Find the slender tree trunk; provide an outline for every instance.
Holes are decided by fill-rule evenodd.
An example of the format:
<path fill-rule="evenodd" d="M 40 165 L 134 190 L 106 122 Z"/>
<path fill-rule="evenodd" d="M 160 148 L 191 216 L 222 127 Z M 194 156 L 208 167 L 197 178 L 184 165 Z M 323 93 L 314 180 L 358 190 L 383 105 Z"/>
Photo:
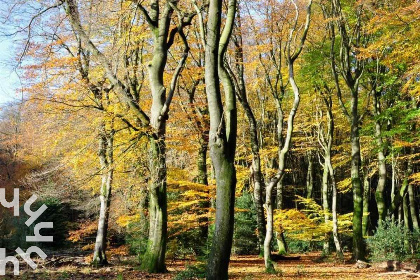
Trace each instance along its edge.
<path fill-rule="evenodd" d="M 235 34 L 234 39 L 235 47 L 236 69 L 237 73 L 238 99 L 242 106 L 247 117 L 249 125 L 249 129 L 250 143 L 252 154 L 251 177 L 254 187 L 254 203 L 256 208 L 257 220 L 258 238 L 260 249 L 260 253 L 262 253 L 265 233 L 265 220 L 263 204 L 263 199 L 264 179 L 261 170 L 260 144 L 258 137 L 258 128 L 257 121 L 248 100 L 244 77 L 244 63 L 242 43 L 242 32 L 240 29 L 237 35 Z M 240 13 L 237 14 L 237 23 L 239 30 L 241 27 L 241 22 Z"/>
<path fill-rule="evenodd" d="M 205 78 L 210 117 L 210 153 L 216 177 L 216 216 L 213 242 L 207 268 L 207 280 L 219 279 L 224 280 L 228 278 L 228 268 L 232 243 L 234 219 L 234 205 L 236 181 L 236 174 L 234 162 L 236 143 L 236 99 L 232 82 L 224 66 L 224 57 L 233 27 L 237 4 L 235 0 L 229 0 L 228 9 L 224 30 L 220 36 L 222 5 L 222 0 L 210 0 L 208 14 L 205 59 Z M 219 83 L 219 77 L 222 82 L 225 93 L 225 108 L 223 109 Z"/>
<path fill-rule="evenodd" d="M 375 122 L 375 136 L 377 144 L 378 154 L 377 153 L 378 163 L 378 182 L 375 196 L 379 215 L 378 224 L 380 224 L 384 221 L 387 212 L 384 197 L 384 193 L 385 189 L 387 172 L 386 171 L 386 163 L 385 158 L 384 145 L 381 133 L 381 123 L 378 118 Z M 379 97 L 375 91 L 373 101 L 374 99 L 374 111 L 376 116 L 380 116 L 380 106 Z"/>
<path fill-rule="evenodd" d="M 369 211 L 370 189 L 370 186 L 368 170 L 367 170 L 365 175 L 364 173 L 364 181 L 363 186 L 364 184 L 363 190 L 364 188 L 363 195 L 363 215 L 362 226 L 363 236 L 367 236 L 368 234 Z"/>
<path fill-rule="evenodd" d="M 407 191 L 402 198 L 403 200 L 403 212 L 404 222 L 404 226 L 408 231 L 410 230 L 409 223 L 409 209 L 407 197 Z"/>
<path fill-rule="evenodd" d="M 308 166 L 306 182 L 306 187 L 307 193 L 306 197 L 308 198 L 312 198 L 313 194 L 313 160 L 312 151 L 310 151 L 307 153 L 308 161 Z"/>
<path fill-rule="evenodd" d="M 208 138 L 208 134 L 204 132 L 200 141 L 200 145 L 197 158 L 198 179 L 198 183 L 204 185 L 208 185 L 207 162 Z M 202 239 L 204 244 L 207 239 L 208 235 L 208 230 L 209 220 L 208 215 L 199 219 L 200 229 Z M 206 199 L 201 205 L 205 209 L 206 213 L 210 207 L 210 200 Z M 200 254 L 205 253 L 200 250 Z"/>
<path fill-rule="evenodd" d="M 329 173 L 327 161 L 327 157 L 329 157 L 329 155 L 325 155 L 325 160 L 323 168 L 322 187 L 322 203 L 324 214 L 324 220 L 325 224 L 329 224 L 329 214 L 330 212 L 328 200 L 328 177 Z M 329 238 L 329 234 L 328 233 L 325 235 L 325 239 L 323 245 L 323 254 L 328 255 L 330 254 Z"/>
<path fill-rule="evenodd" d="M 101 177 L 102 179 L 100 193 L 100 213 L 98 223 L 98 227 L 94 252 L 93 263 L 97 265 L 107 265 L 108 263 L 106 254 L 107 242 L 107 236 L 109 215 L 109 211 L 111 200 L 111 193 L 113 177 L 113 132 L 107 133 L 104 122 L 100 125 L 99 140 L 99 152 L 98 152 L 102 174 Z"/>
<path fill-rule="evenodd" d="M 286 51 L 285 51 L 288 68 L 289 82 L 293 91 L 294 95 L 293 105 L 288 116 L 286 135 L 283 146 L 280 151 L 279 158 L 279 165 L 277 174 L 271 179 L 266 189 L 266 195 L 265 208 L 267 216 L 267 220 L 266 235 L 264 243 L 264 254 L 265 266 L 267 271 L 273 271 L 274 267 L 271 260 L 271 243 L 273 236 L 273 204 L 272 197 L 273 189 L 278 183 L 284 175 L 286 156 L 290 148 L 294 122 L 294 118 L 298 109 L 300 101 L 300 92 L 295 80 L 294 63 L 300 54 L 302 50 L 309 28 L 311 13 L 312 0 L 309 0 L 306 9 L 306 19 L 299 47 L 298 45 L 292 54 L 291 49 L 291 45 L 297 28 L 298 12 L 298 8 L 295 2 L 293 0 L 292 2 L 296 10 L 296 18 L 293 26 L 289 31 L 289 36 L 286 45 Z"/>
<path fill-rule="evenodd" d="M 358 93 L 356 88 L 352 93 L 351 110 L 351 176 L 353 192 L 353 256 L 355 260 L 365 260 L 365 243 L 363 237 L 363 228 L 362 224 L 363 214 L 363 186 L 360 177 L 360 166 L 361 162 L 360 151 L 359 125 L 358 102 Z"/>
<path fill-rule="evenodd" d="M 327 142 L 324 137 L 320 137 L 321 139 L 325 154 L 324 156 L 325 160 L 325 165 L 328 169 L 329 175 L 331 180 L 332 192 L 332 205 L 331 207 L 333 223 L 333 238 L 337 256 L 341 261 L 344 258 L 339 237 L 338 228 L 337 202 L 337 188 L 334 171 L 331 160 L 331 155 L 334 136 L 334 120 L 333 116 L 332 109 L 333 104 L 331 95 L 327 96 L 329 97 L 324 97 L 324 101 L 326 105 L 327 109 L 327 117 L 328 121 L 327 130 Z"/>
<path fill-rule="evenodd" d="M 278 247 L 278 254 L 281 255 L 287 255 L 288 247 L 285 239 L 284 232 L 276 232 L 276 239 Z M 276 187 L 277 189 L 277 193 L 276 197 L 277 199 L 277 203 L 276 208 L 279 210 L 283 209 L 283 183 L 284 175 L 279 181 Z"/>
<path fill-rule="evenodd" d="M 331 161 L 328 162 L 328 163 L 331 181 L 332 181 L 332 207 L 333 229 L 333 233 L 334 245 L 335 243 L 337 257 L 341 260 L 345 259 L 344 258 L 343 252 L 342 250 L 338 232 L 338 227 L 337 206 L 337 188 L 335 179 L 334 170 L 332 166 Z"/>
<path fill-rule="evenodd" d="M 419 230 L 418 213 L 417 215 L 416 207 L 415 196 L 413 186 L 414 185 L 410 184 L 408 186 L 408 194 L 410 205 L 410 211 L 414 230 Z"/>

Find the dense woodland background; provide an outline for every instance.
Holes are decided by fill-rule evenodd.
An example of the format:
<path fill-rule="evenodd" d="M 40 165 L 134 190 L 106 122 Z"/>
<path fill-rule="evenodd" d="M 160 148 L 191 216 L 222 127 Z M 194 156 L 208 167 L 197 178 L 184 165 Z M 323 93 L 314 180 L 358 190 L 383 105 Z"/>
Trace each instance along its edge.
<path fill-rule="evenodd" d="M 1 14 L 9 29 L 3 33 L 17 44 L 15 66 L 22 82 L 21 100 L 2 106 L 0 114 L 0 187 L 6 188 L 6 197 L 10 200 L 16 187 L 25 198 L 35 193 L 48 208 L 42 219 L 54 222 L 54 229 L 41 231 L 46 235 L 54 235 L 54 243 L 39 246 L 54 252 L 85 252 L 86 260 L 96 265 L 107 265 L 113 256 L 138 256 L 134 265 L 150 272 L 165 272 L 167 262 L 188 257 L 203 262 L 192 270 L 208 279 L 227 279 L 230 254 L 261 255 L 268 273 L 281 268 L 281 262 L 273 266 L 280 255 L 317 251 L 326 257 L 333 254 L 338 262 L 351 253 L 353 261 L 414 260 L 419 259 L 420 111 L 420 1 L 276 0 L 220 0 L 116 1 L 100 0 L 20 1 L 5 1 Z M 10 209 L 0 208 L 0 247 L 12 252 L 16 247 L 27 248 L 25 236 L 34 230 L 24 226 L 25 217 L 16 218 Z"/>

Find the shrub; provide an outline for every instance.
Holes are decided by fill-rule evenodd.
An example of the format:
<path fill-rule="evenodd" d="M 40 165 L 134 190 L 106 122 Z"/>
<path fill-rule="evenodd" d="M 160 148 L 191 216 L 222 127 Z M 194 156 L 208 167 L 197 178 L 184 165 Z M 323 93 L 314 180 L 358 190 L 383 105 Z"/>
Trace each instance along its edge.
<path fill-rule="evenodd" d="M 179 272 L 174 279 L 175 280 L 179 280 L 198 279 L 205 278 L 206 276 L 206 265 L 203 263 L 199 263 L 195 265 L 187 265 L 187 268 L 183 271 Z"/>
<path fill-rule="evenodd" d="M 418 249 L 413 246 L 417 244 L 420 236 L 417 232 L 411 232 L 402 224 L 395 223 L 391 219 L 387 218 L 381 225 L 379 225 L 374 235 L 366 240 L 369 248 L 372 260 L 375 261 L 396 260 L 401 261 L 406 260 L 413 256 Z"/>
<path fill-rule="evenodd" d="M 237 254 L 251 254 L 258 253 L 258 238 L 256 234 L 257 229 L 256 212 L 252 197 L 249 192 L 244 192 L 243 195 L 237 198 L 235 208 L 236 208 L 235 219 L 235 226 L 233 240 L 233 252 Z"/>

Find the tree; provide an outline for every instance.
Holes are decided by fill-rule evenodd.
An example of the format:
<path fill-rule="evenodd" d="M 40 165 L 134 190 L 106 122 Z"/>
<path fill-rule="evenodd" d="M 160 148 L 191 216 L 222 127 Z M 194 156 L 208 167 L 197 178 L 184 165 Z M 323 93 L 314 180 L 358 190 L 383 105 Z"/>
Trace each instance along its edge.
<path fill-rule="evenodd" d="M 142 267 L 151 272 L 166 272 L 165 261 L 167 230 L 166 170 L 165 154 L 166 150 L 165 141 L 166 125 L 170 105 L 175 91 L 175 87 L 180 73 L 185 63 L 189 49 L 183 30 L 184 27 L 190 24 L 194 14 L 184 14 L 177 6 L 177 2 L 167 2 L 160 7 L 159 1 L 152 1 L 150 13 L 141 3 L 136 3 L 136 9 L 140 10 L 149 26 L 150 32 L 153 39 L 153 56 L 148 65 L 152 101 L 150 119 L 140 106 L 138 89 L 120 79 L 108 59 L 93 42 L 82 26 L 81 20 L 76 2 L 72 0 L 64 1 L 65 9 L 74 32 L 79 36 L 84 48 L 104 69 L 105 75 L 118 95 L 130 108 L 136 114 L 138 121 L 142 127 L 150 131 L 148 135 L 150 142 L 150 164 L 151 178 L 149 191 L 150 195 L 149 208 L 150 227 L 149 232 L 149 240 L 147 250 L 142 260 Z M 167 61 L 168 51 L 174 42 L 176 34 L 179 34 L 184 44 L 184 49 L 176 69 L 173 74 L 168 93 L 163 78 Z M 170 30 L 170 23 L 174 9 L 178 15 L 178 25 Z"/>
<path fill-rule="evenodd" d="M 226 69 L 224 59 L 233 28 L 236 10 L 236 0 L 229 0 L 225 26 L 221 34 L 222 0 L 210 0 L 209 4 L 205 43 L 205 73 L 206 91 L 209 109 L 210 123 L 209 141 L 210 153 L 216 178 L 216 216 L 213 242 L 207 266 L 207 279 L 228 279 L 228 268 L 232 243 L 234 215 L 234 204 L 236 181 L 236 174 L 234 162 L 236 145 L 236 128 L 237 124 L 236 99 L 233 83 Z M 225 106 L 223 108 L 219 82 L 219 78 L 223 84 L 225 95 Z"/>
<path fill-rule="evenodd" d="M 351 176 L 353 192 L 353 252 L 353 258 L 357 260 L 365 258 L 365 244 L 363 238 L 362 226 L 363 210 L 363 186 L 361 181 L 360 170 L 361 161 L 360 152 L 360 122 L 364 115 L 360 113 L 358 109 L 359 105 L 360 86 L 360 80 L 363 73 L 364 62 L 356 57 L 354 49 L 362 46 L 364 42 L 362 24 L 363 5 L 356 5 L 355 20 L 355 24 L 349 25 L 343 12 L 340 0 L 332 0 L 332 8 L 331 17 L 335 18 L 335 23 L 337 26 L 339 36 L 339 56 L 337 57 L 335 46 L 336 40 L 335 25 L 330 23 L 331 44 L 332 42 L 330 60 L 337 91 L 338 100 L 344 114 L 347 118 L 351 127 L 351 133 L 350 137 L 351 143 Z M 342 98 L 342 93 L 341 86 L 339 82 L 339 74 L 343 79 L 350 92 L 351 102 L 349 112 L 346 108 Z M 354 33 L 354 36 L 349 36 L 350 32 Z M 353 30 L 348 30 L 350 25 Z"/>

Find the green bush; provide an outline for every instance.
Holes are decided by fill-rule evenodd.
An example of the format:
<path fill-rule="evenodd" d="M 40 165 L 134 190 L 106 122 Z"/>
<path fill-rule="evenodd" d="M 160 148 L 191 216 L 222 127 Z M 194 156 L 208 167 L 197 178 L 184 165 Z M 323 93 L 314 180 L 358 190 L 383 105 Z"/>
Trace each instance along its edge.
<path fill-rule="evenodd" d="M 418 232 L 412 232 L 409 230 L 402 224 L 394 223 L 391 219 L 387 218 L 381 225 L 379 225 L 374 235 L 368 238 L 367 241 L 368 247 L 373 261 L 378 261 L 395 260 L 402 261 L 413 257 L 413 253 L 418 255 L 418 248 L 416 248 L 416 244 L 418 244 L 420 236 Z"/>
<path fill-rule="evenodd" d="M 178 273 L 174 279 L 175 280 L 179 280 L 198 279 L 205 278 L 206 276 L 206 265 L 203 263 L 199 263 L 195 265 L 187 265 L 186 269 L 185 270 Z"/>
<path fill-rule="evenodd" d="M 148 236 L 148 227 L 145 221 L 138 221 L 131 223 L 128 227 L 125 236 L 125 240 L 126 242 L 129 246 L 129 250 L 130 254 L 139 256 L 139 257 L 143 255 L 145 252 L 147 248 Z"/>
<path fill-rule="evenodd" d="M 233 240 L 233 252 L 236 254 L 258 254 L 258 238 L 256 234 L 257 228 L 256 212 L 252 197 L 250 193 L 244 191 L 243 195 L 237 198 L 235 208 L 237 209 L 235 215 L 235 226 Z"/>
<path fill-rule="evenodd" d="M 39 246 L 43 248 L 59 248 L 67 245 L 66 237 L 68 230 L 69 217 L 71 214 L 71 208 L 69 204 L 63 203 L 56 199 L 47 197 L 40 200 L 39 199 L 31 205 L 31 210 L 35 211 L 41 207 L 44 203 L 48 207 L 42 215 L 28 228 L 25 223 L 29 217 L 24 210 L 24 204 L 20 208 L 20 216 L 18 217 L 11 216 L 9 219 L 10 225 L 8 237 L 4 241 L 6 249 L 14 251 L 13 250 L 19 247 L 23 249 L 27 249 L 31 246 Z M 53 236 L 54 240 L 53 242 L 44 242 L 38 243 L 26 242 L 26 236 L 34 236 L 34 226 L 40 222 L 53 222 L 53 228 L 45 228 L 40 231 L 41 235 L 46 236 Z"/>

